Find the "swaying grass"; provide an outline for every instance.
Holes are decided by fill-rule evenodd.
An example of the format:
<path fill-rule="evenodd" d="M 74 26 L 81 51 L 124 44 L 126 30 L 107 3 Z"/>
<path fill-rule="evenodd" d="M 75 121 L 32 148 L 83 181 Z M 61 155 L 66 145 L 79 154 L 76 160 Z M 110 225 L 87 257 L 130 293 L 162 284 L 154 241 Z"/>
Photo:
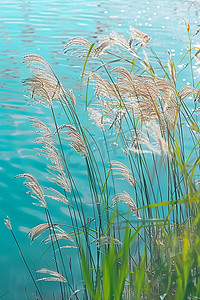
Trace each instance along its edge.
<path fill-rule="evenodd" d="M 186 54 L 183 56 L 184 68 L 178 73 L 170 52 L 167 66 L 162 63 L 150 45 L 150 37 L 131 26 L 129 40 L 115 32 L 106 37 L 98 44 L 92 43 L 81 37 L 72 38 L 65 47 L 65 54 L 72 50 L 74 54 L 79 53 L 84 57 L 82 74 L 86 81 L 86 108 L 90 117 L 98 127 L 98 132 L 106 150 L 105 154 L 90 130 L 81 123 L 76 110 L 76 100 L 72 90 L 66 91 L 45 59 L 36 54 L 26 54 L 24 60 L 34 75 L 24 81 L 31 99 L 50 108 L 54 125 L 54 133 L 40 120 L 29 118 L 38 136 L 34 142 L 39 145 L 38 154 L 47 158 L 49 163 L 47 167 L 49 186 L 43 189 L 32 174 L 20 174 L 17 178 L 24 178 L 30 194 L 44 210 L 46 223 L 36 225 L 28 234 L 32 242 L 46 231 L 47 237 L 41 242 L 50 244 L 46 251 L 52 251 L 55 269 L 43 268 L 36 272 L 48 275 L 37 280 L 27 265 L 27 267 L 37 290 L 37 299 L 43 299 L 39 281 L 58 281 L 60 294 L 56 294 L 56 299 L 120 299 L 200 299 L 200 211 L 199 196 L 200 134 L 198 120 L 199 82 L 195 82 L 192 65 L 195 59 L 199 61 L 200 48 L 193 46 L 190 24 L 186 24 L 189 40 Z M 66 151 L 75 151 L 84 162 L 87 175 L 84 188 L 91 202 L 93 216 L 89 215 L 67 160 Z M 71 221 L 71 224 L 54 224 L 52 212 L 48 209 L 48 198 L 54 199 L 67 207 Z M 67 259 L 64 253 L 69 247 L 75 250 L 79 260 L 80 270 L 73 270 L 73 257 Z M 192 86 L 180 86 L 179 79 L 181 72 L 191 72 Z M 112 148 L 119 149 L 122 161 L 115 157 L 114 152 L 108 146 L 110 132 L 116 138 Z M 58 124 L 56 103 L 66 120 L 67 124 Z M 92 67 L 92 58 L 100 64 L 96 70 L 89 71 Z M 77 271 L 82 277 L 82 283 L 76 281 Z M 10 221 L 6 220 L 6 225 L 13 233 Z M 96 91 L 89 100 L 92 85 Z M 133 45 L 138 47 L 136 52 L 132 50 Z M 93 152 L 92 143 L 98 151 Z M 159 77 L 156 71 L 159 65 Z M 69 144 L 72 150 L 66 150 Z"/>

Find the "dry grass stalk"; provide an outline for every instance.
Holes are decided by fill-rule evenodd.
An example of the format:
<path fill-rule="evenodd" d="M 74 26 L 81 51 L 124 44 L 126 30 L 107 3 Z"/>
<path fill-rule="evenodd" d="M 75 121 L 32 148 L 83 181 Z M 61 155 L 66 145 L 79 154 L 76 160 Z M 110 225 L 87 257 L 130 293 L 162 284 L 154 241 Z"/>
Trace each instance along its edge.
<path fill-rule="evenodd" d="M 69 298 L 69 300 L 74 299 L 73 297 L 77 295 L 77 293 L 81 292 L 83 290 L 75 290 Z"/>
<path fill-rule="evenodd" d="M 193 36 L 193 37 L 199 34 L 200 30 L 200 28 L 198 28 L 194 35 Z"/>

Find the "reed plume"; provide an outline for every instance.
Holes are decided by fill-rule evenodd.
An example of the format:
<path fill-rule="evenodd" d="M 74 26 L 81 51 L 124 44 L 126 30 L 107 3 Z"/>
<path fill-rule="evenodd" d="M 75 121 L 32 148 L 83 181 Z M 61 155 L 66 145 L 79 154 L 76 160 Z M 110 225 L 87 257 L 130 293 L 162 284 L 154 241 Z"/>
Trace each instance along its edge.
<path fill-rule="evenodd" d="M 200 186 L 200 179 L 199 179 L 195 181 L 195 184 L 198 186 Z"/>
<path fill-rule="evenodd" d="M 72 238 L 70 234 L 69 234 L 58 226 L 57 225 L 53 228 L 55 228 L 55 232 L 54 233 L 49 235 L 48 237 L 43 240 L 43 242 L 47 243 L 50 242 L 52 243 L 52 241 L 67 240 L 71 241 L 71 242 L 75 243 L 74 239 Z"/>
<path fill-rule="evenodd" d="M 137 130 L 133 132 L 135 132 L 135 136 L 132 136 L 130 140 L 131 144 L 128 148 L 128 150 L 138 154 L 141 153 L 155 153 L 163 155 L 167 155 L 167 157 L 171 159 L 171 152 L 170 147 L 168 143 L 164 138 L 162 135 L 160 126 L 154 122 L 151 122 L 145 127 L 146 129 L 147 134 L 142 131 Z M 146 149 L 140 146 L 144 146 L 148 148 Z M 154 139 L 152 141 L 150 137 Z"/>
<path fill-rule="evenodd" d="M 104 123 L 105 119 L 103 113 L 101 113 L 99 109 L 88 108 L 87 111 L 88 109 L 90 119 L 93 119 L 94 121 L 95 122 L 92 124 L 96 124 L 103 132 L 104 130 Z M 107 119 L 109 120 L 108 117 Z"/>
<path fill-rule="evenodd" d="M 131 74 L 128 70 L 122 67 L 117 67 L 112 70 L 112 73 L 119 73 L 123 77 L 117 77 L 117 82 L 110 82 L 102 78 L 97 73 L 85 73 L 92 80 L 96 81 L 95 94 L 98 97 L 102 107 L 98 110 L 91 109 L 92 115 L 95 120 L 97 125 L 103 130 L 103 122 L 104 116 L 107 116 L 107 122 L 109 117 L 117 120 L 116 116 L 120 118 L 119 122 L 121 125 L 121 120 L 127 111 L 132 111 L 135 118 L 141 119 L 142 122 L 164 122 L 164 118 L 169 130 L 173 130 L 175 127 L 179 109 L 175 99 L 176 92 L 174 87 L 169 80 L 147 76 L 139 76 Z M 161 98 L 164 103 L 164 109 L 157 103 Z M 118 113 L 114 113 L 117 111 L 117 107 L 119 107 Z M 112 125 L 112 119 L 110 121 Z M 102 96 L 104 100 L 101 99 Z"/>
<path fill-rule="evenodd" d="M 27 235 L 29 237 L 32 243 L 38 236 L 39 236 L 48 229 L 52 228 L 52 225 L 48 223 L 43 223 L 45 224 L 40 224 L 36 226 L 29 231 Z"/>
<path fill-rule="evenodd" d="M 83 140 L 80 134 L 74 126 L 70 124 L 63 124 L 65 125 L 61 125 L 58 129 L 58 131 L 63 130 L 61 129 L 66 129 L 65 131 L 61 131 L 62 134 L 66 134 L 68 136 L 63 138 L 70 142 L 71 146 L 71 148 L 77 152 L 78 153 L 80 153 L 84 155 L 84 157 L 87 157 L 88 155 L 88 153 Z"/>
<path fill-rule="evenodd" d="M 125 178 L 116 178 L 122 180 L 126 179 L 130 185 L 133 185 L 131 186 L 135 187 L 135 179 L 132 174 L 132 173 L 127 166 L 126 167 L 123 163 L 116 161 L 112 161 L 110 162 L 111 168 L 111 170 L 117 171 L 119 172 L 114 172 L 113 175 L 121 175 Z"/>
<path fill-rule="evenodd" d="M 184 86 L 179 90 L 178 95 L 180 98 L 180 100 L 182 100 L 189 96 L 194 95 L 195 97 L 195 101 L 198 101 L 200 97 L 199 90 L 196 89 L 196 88 L 189 86 Z"/>
<path fill-rule="evenodd" d="M 110 100 L 116 100 L 119 102 L 121 98 L 120 94 L 119 93 L 117 84 L 114 83 L 102 78 L 97 74 L 93 72 L 85 72 L 85 76 L 87 76 L 90 80 L 91 81 L 95 81 L 96 83 L 95 90 L 95 94 L 98 98 L 101 96 Z"/>
<path fill-rule="evenodd" d="M 67 205 L 71 206 L 71 205 L 65 196 L 61 193 L 53 188 L 44 188 L 54 193 L 55 195 L 56 196 L 50 195 L 44 195 L 47 197 L 63 203 Z"/>
<path fill-rule="evenodd" d="M 46 208 L 47 208 L 47 206 L 44 195 L 43 191 L 35 177 L 30 174 L 26 173 L 22 174 L 20 174 L 15 177 L 18 178 L 25 178 L 24 185 L 30 189 L 31 190 L 26 193 L 32 195 L 30 196 L 38 200 L 38 203 L 34 203 L 32 204 L 40 206 Z"/>
<path fill-rule="evenodd" d="M 12 230 L 12 226 L 10 220 L 10 219 L 7 215 L 7 219 L 4 220 L 4 223 L 9 230 Z"/>
<path fill-rule="evenodd" d="M 35 272 L 40 273 L 51 275 L 51 277 L 45 277 L 37 279 L 37 281 L 50 281 L 63 282 L 67 282 L 67 281 L 64 277 L 64 276 L 53 270 L 47 269 L 48 268 L 44 268 L 40 269 Z"/>
<path fill-rule="evenodd" d="M 67 179 L 65 174 L 63 164 L 57 148 L 54 145 L 55 143 L 52 137 L 51 131 L 48 128 L 44 123 L 37 119 L 33 118 L 31 118 L 32 126 L 42 129 L 42 130 L 36 132 L 42 135 L 42 136 L 35 139 L 34 143 L 43 145 L 43 149 L 36 148 L 34 149 L 38 151 L 38 155 L 43 156 L 50 160 L 52 164 L 52 165 L 48 164 L 47 167 L 48 172 L 54 176 L 48 178 L 50 181 L 56 184 L 61 187 L 66 191 L 70 193 L 70 187 Z M 65 203 L 68 204 L 68 203 L 67 199 L 63 196 L 60 195 L 60 201 Z M 58 201 L 58 196 L 57 198 L 53 198 Z"/>
<path fill-rule="evenodd" d="M 60 225 L 53 223 L 49 210 L 45 209 L 47 223 L 37 225 L 27 233 L 32 242 L 48 229 L 48 234 L 41 243 L 50 243 L 56 265 L 56 271 L 45 268 L 36 271 L 47 275 L 37 281 L 56 281 L 60 283 L 61 299 L 69 299 L 79 291 L 73 281 L 73 267 L 69 258 L 69 268 L 66 269 L 61 249 L 77 248 L 81 258 L 85 298 L 123 297 L 125 282 L 131 298 L 162 297 L 166 291 L 179 297 L 178 292 L 184 297 L 183 287 L 187 292 L 189 297 L 196 292 L 198 264 L 191 268 L 193 261 L 187 265 L 191 257 L 199 255 L 198 250 L 190 239 L 190 228 L 195 231 L 198 226 L 198 205 L 197 201 L 200 179 L 194 180 L 199 166 L 199 159 L 195 157 L 199 149 L 199 132 L 196 120 L 186 105 L 185 99 L 192 95 L 194 102 L 193 112 L 200 112 L 196 102 L 199 98 L 199 91 L 193 78 L 193 87 L 183 86 L 178 90 L 178 77 L 172 56 L 169 56 L 168 68 L 162 64 L 150 46 L 150 36 L 130 26 L 130 35 L 129 40 L 117 33 L 112 33 L 95 44 L 81 37 L 71 38 L 65 47 L 65 52 L 72 50 L 72 54 L 78 53 L 86 58 L 82 75 L 87 77 L 87 88 L 86 107 L 95 99 L 93 108 L 88 108 L 89 117 L 101 129 L 107 152 L 105 156 L 88 129 L 82 127 L 75 108 L 76 100 L 72 90 L 64 90 L 53 70 L 43 57 L 36 54 L 28 54 L 23 58 L 34 75 L 24 81 L 32 98 L 50 107 L 55 125 L 54 134 L 42 121 L 30 117 L 32 127 L 39 136 L 33 142 L 41 147 L 37 154 L 48 158 L 47 172 L 52 176 L 48 179 L 64 190 L 60 191 L 51 187 L 45 188 L 45 195 L 36 179 L 30 174 L 23 174 L 16 176 L 26 178 L 25 185 L 30 189 L 29 194 L 38 200 L 40 206 L 47 208 L 46 197 L 67 204 L 71 225 Z M 84 157 L 88 174 L 92 205 L 91 209 L 94 215 L 94 222 L 88 221 L 88 215 L 74 180 L 68 169 L 62 139 L 68 140 L 72 149 Z M 110 153 L 107 139 L 112 133 L 112 127 L 117 130 L 115 145 L 119 141 L 128 157 L 130 169 L 120 161 L 110 159 L 116 153 Z M 161 78 L 156 75 L 145 50 L 143 50 L 143 59 L 138 55 L 143 47 L 148 47 L 161 67 L 165 78 Z M 134 198 L 130 196 L 127 191 L 115 194 L 116 185 L 114 179 L 127 181 L 134 189 Z M 190 154 L 184 144 L 185 135 L 182 125 L 191 123 L 191 139 L 195 144 Z M 133 226 L 124 212 L 111 208 L 108 204 L 112 196 L 111 206 L 126 205 L 136 218 L 137 227 Z M 61 108 L 69 123 L 59 126 L 53 107 L 54 101 L 60 101 Z M 85 72 L 86 64 L 90 57 L 101 63 L 95 72 Z M 195 57 L 191 55 L 193 50 L 190 42 L 190 48 L 184 58 L 190 55 L 190 61 L 184 68 L 190 65 L 192 70 L 193 57 L 198 59 L 199 47 Z M 174 282 L 168 281 L 166 285 L 159 277 L 167 272 L 175 278 Z M 126 231 L 121 233 L 125 240 L 122 245 L 119 229 L 114 224 L 120 225 L 125 221 L 127 225 Z M 90 92 L 88 85 L 92 82 L 96 96 L 89 100 Z M 180 241 L 184 241 L 183 248 L 175 250 L 177 236 Z M 131 243 L 138 234 L 137 246 L 133 254 Z M 99 156 L 94 154 L 89 140 L 94 141 Z M 68 193 L 72 193 L 75 208 L 70 205 Z M 111 47 L 120 48 L 120 54 L 108 51 Z M 103 60 L 103 54 L 111 55 L 113 61 Z M 160 175 L 165 172 L 165 182 L 164 191 Z M 12 231 L 9 217 L 4 224 Z M 82 237 L 87 250 L 85 256 L 81 241 Z M 123 62 L 123 66 L 112 67 L 113 63 Z M 74 229 L 69 233 L 63 230 L 63 226 Z M 129 51 L 129 58 L 123 56 L 124 50 Z M 192 287 L 190 280 L 194 273 L 195 277 Z M 91 237 L 96 244 L 91 247 Z M 138 46 L 138 54 L 134 50 L 134 46 Z M 151 286 L 149 285 L 157 280 L 158 284 Z M 110 161 L 110 168 L 106 170 L 108 161 Z M 143 248 L 148 251 L 141 256 Z M 181 260 L 184 268 L 179 269 Z M 71 270 L 70 281 L 67 271 Z M 137 187 L 134 174 L 137 174 Z M 98 248 L 107 245 L 104 250 Z M 125 69 L 126 63 L 131 68 Z M 57 137 L 60 145 L 56 146 Z M 143 208 L 144 215 L 139 214 Z M 191 27 L 188 23 L 188 34 Z M 196 162 L 191 167 L 192 160 Z M 64 276 L 60 272 L 62 267 Z M 96 255 L 92 248 L 97 250 Z M 161 160 L 156 156 L 161 155 Z M 138 203 L 143 205 L 139 208 Z M 165 245 L 166 240 L 169 245 Z"/>
<path fill-rule="evenodd" d="M 34 75 L 31 77 L 24 80 L 23 82 L 27 87 L 27 91 L 31 98 L 32 98 L 36 101 L 41 103 L 47 106 L 52 107 L 52 101 L 59 101 L 60 99 L 66 92 L 59 81 L 55 74 L 53 70 L 44 58 L 39 55 L 30 53 L 24 56 L 23 62 L 26 63 L 30 70 Z"/>
<path fill-rule="evenodd" d="M 122 202 L 128 205 L 129 208 L 134 214 L 138 219 L 141 219 L 141 216 L 136 205 L 135 204 L 133 200 L 127 192 L 123 192 L 125 193 L 119 193 L 114 195 L 112 201 L 111 205 L 114 206 L 120 202 Z"/>
<path fill-rule="evenodd" d="M 50 137 L 52 136 L 51 133 L 50 129 L 41 121 L 39 119 L 31 117 L 29 117 L 30 123 L 31 121 L 31 126 L 34 127 L 38 128 L 40 130 L 34 130 L 34 132 L 41 135 L 45 137 Z"/>
<path fill-rule="evenodd" d="M 174 63 L 171 52 L 170 55 L 170 57 L 168 63 L 168 68 L 173 81 L 175 86 L 176 86 L 176 72 Z"/>
<path fill-rule="evenodd" d="M 163 109 L 164 120 L 167 127 L 170 131 L 174 130 L 177 123 L 178 116 L 180 108 L 180 107 L 177 103 L 176 98 L 175 100 L 174 95 L 169 94 L 168 97 L 165 98 L 164 111 Z"/>
<path fill-rule="evenodd" d="M 74 106 L 76 105 L 76 98 L 75 97 L 72 89 L 70 89 L 67 93 L 67 94 L 69 97 L 71 101 Z"/>
<path fill-rule="evenodd" d="M 97 244 L 97 248 L 98 247 L 106 245 L 110 245 L 113 242 L 114 245 L 122 245 L 122 242 L 119 240 L 115 238 L 102 236 L 101 237 L 92 241 L 93 244 L 94 242 Z"/>
<path fill-rule="evenodd" d="M 138 41 L 138 45 L 139 44 L 142 46 L 149 46 L 150 38 L 147 34 L 142 32 L 135 28 L 131 26 L 128 28 L 132 31 L 131 32 L 129 43 L 130 48 L 131 47 L 133 42 L 136 40 Z"/>
<path fill-rule="evenodd" d="M 100 56 L 100 55 L 104 53 L 105 50 L 113 46 L 114 46 L 118 45 L 127 50 L 130 51 L 131 55 L 133 55 L 135 59 L 141 60 L 141 59 L 132 49 L 130 44 L 124 37 L 124 36 L 114 32 L 113 32 L 108 36 L 103 37 L 96 47 L 91 48 L 92 44 L 87 40 L 86 39 L 81 37 L 77 37 L 71 38 L 67 44 L 65 45 L 64 52 L 66 53 L 69 49 L 70 47 L 75 46 L 82 46 L 87 48 L 88 50 L 84 48 L 78 48 L 71 54 L 81 53 L 80 57 L 81 56 L 83 56 L 87 55 L 89 49 L 91 49 L 90 56 L 95 58 Z"/>

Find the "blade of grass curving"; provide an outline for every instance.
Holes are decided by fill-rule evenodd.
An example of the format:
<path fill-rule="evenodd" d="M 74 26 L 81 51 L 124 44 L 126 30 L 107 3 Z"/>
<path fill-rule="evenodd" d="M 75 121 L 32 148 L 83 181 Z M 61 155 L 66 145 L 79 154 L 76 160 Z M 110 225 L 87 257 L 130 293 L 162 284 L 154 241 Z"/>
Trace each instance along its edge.
<path fill-rule="evenodd" d="M 84 75 L 85 70 L 88 59 L 91 52 L 95 44 L 94 42 L 93 45 L 92 43 L 88 51 L 85 61 L 83 68 L 82 75 Z"/>

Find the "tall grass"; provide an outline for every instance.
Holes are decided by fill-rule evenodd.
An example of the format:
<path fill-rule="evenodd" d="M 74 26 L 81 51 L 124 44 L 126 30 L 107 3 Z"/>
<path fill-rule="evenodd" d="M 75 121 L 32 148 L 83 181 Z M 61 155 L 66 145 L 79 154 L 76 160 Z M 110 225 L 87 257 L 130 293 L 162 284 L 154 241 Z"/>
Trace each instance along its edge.
<path fill-rule="evenodd" d="M 90 129 L 82 124 L 76 109 L 76 100 L 72 90 L 65 90 L 53 70 L 43 57 L 36 54 L 25 54 L 24 61 L 34 75 L 23 81 L 32 100 L 49 107 L 54 127 L 53 131 L 41 120 L 30 118 L 31 124 L 38 135 L 34 142 L 39 145 L 38 154 L 48 159 L 47 172 L 50 186 L 42 188 L 34 176 L 26 173 L 16 176 L 24 179 L 30 194 L 44 210 L 47 223 L 36 225 L 28 234 L 32 242 L 44 232 L 48 235 L 42 242 L 49 243 L 48 251 L 52 250 L 54 269 L 42 268 L 36 272 L 45 276 L 34 280 L 32 273 L 28 268 L 37 290 L 37 298 L 42 299 L 42 292 L 38 288 L 40 281 L 58 281 L 57 299 L 200 299 L 200 245 L 199 232 L 200 220 L 199 187 L 199 129 L 198 120 L 199 82 L 195 82 L 192 65 L 198 60 L 199 48 L 193 46 L 193 40 L 198 32 L 192 36 L 190 24 L 186 24 L 189 40 L 187 51 L 181 60 L 185 67 L 178 73 L 170 52 L 167 65 L 163 64 L 150 45 L 150 37 L 130 26 L 130 36 L 128 40 L 115 32 L 98 43 L 92 43 L 81 37 L 72 38 L 65 47 L 65 53 L 81 53 L 83 69 L 82 75 L 86 80 L 86 93 L 85 106 L 91 119 L 98 127 L 98 134 L 104 144 L 104 152 Z M 67 157 L 67 151 L 75 151 L 84 163 L 87 176 L 84 188 L 91 202 L 92 217 L 82 197 L 77 182 L 73 176 Z M 48 198 L 58 201 L 58 205 L 66 205 L 71 220 L 69 224 L 58 224 L 53 221 L 53 214 L 48 207 Z M 191 72 L 191 86 L 181 86 L 179 80 L 182 72 Z M 73 257 L 79 260 L 81 283 L 76 280 L 77 270 L 73 268 Z M 71 247 L 77 254 L 66 260 L 66 251 Z M 58 104 L 63 116 L 64 124 L 59 124 L 57 109 Z M 113 149 L 117 149 L 121 156 L 116 158 Z M 115 138 L 110 150 L 110 135 Z M 12 231 L 7 219 L 6 225 Z M 137 47 L 137 51 L 133 51 L 133 45 Z M 91 87 L 95 88 L 92 96 Z M 97 150 L 93 152 L 93 144 Z"/>

